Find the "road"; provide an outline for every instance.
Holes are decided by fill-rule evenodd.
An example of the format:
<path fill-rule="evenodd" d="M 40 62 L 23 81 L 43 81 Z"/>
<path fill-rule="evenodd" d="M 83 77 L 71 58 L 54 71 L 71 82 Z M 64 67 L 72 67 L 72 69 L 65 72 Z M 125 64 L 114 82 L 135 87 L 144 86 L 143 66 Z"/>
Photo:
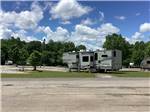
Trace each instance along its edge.
<path fill-rule="evenodd" d="M 150 112 L 150 79 L 146 78 L 119 78 L 113 77 L 115 78 L 38 78 L 32 79 L 34 78 L 27 79 L 23 78 L 23 79 L 19 78 L 15 79 L 2 79 L 2 112 Z"/>

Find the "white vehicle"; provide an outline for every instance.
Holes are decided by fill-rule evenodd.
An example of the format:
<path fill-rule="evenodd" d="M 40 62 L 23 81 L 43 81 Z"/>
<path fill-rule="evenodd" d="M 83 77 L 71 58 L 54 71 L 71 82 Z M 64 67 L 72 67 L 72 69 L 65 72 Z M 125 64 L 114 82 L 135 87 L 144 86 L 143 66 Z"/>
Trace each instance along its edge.
<path fill-rule="evenodd" d="M 143 59 L 141 63 L 141 68 L 145 70 L 150 70 L 150 57 L 146 57 L 148 58 Z"/>
<path fill-rule="evenodd" d="M 12 65 L 13 63 L 13 61 L 9 60 L 5 62 L 5 65 Z"/>
<path fill-rule="evenodd" d="M 87 69 L 91 71 L 102 71 L 100 70 L 107 71 L 118 70 L 122 68 L 122 54 L 120 50 L 99 50 L 97 51 L 88 51 L 74 52 L 64 53 L 63 56 L 63 62 L 68 64 L 68 66 L 69 70 L 74 69 L 78 70 L 78 71 Z"/>

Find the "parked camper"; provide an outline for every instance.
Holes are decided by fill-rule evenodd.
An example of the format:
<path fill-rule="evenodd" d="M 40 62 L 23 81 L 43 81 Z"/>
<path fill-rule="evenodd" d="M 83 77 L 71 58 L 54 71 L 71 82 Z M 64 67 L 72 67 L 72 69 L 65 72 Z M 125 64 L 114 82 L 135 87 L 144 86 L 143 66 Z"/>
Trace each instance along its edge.
<path fill-rule="evenodd" d="M 122 68 L 122 54 L 120 50 L 102 50 L 100 51 L 96 51 L 94 52 L 95 54 L 94 53 L 95 57 L 95 61 L 94 59 L 95 63 L 95 68 L 98 70 L 105 70 L 103 71 L 112 70 L 118 70 Z"/>
<path fill-rule="evenodd" d="M 141 63 L 141 68 L 145 70 L 145 69 L 150 70 L 150 57 L 148 57 L 144 59 L 143 60 Z"/>
<path fill-rule="evenodd" d="M 89 51 L 87 52 L 79 52 L 79 65 L 80 69 L 88 69 L 93 68 L 93 59 L 94 53 Z"/>
<path fill-rule="evenodd" d="M 100 50 L 96 51 L 86 51 L 76 52 L 64 53 L 63 56 L 63 62 L 68 64 L 68 67 L 71 71 L 71 69 L 75 69 L 78 70 L 78 71 L 87 69 L 91 71 L 97 71 L 104 70 L 102 71 L 115 70 L 119 70 L 122 66 L 122 55 L 121 51 L 117 50 L 103 50 L 99 51 Z"/>
<path fill-rule="evenodd" d="M 68 68 L 71 70 L 72 69 L 78 69 L 79 65 L 79 57 L 78 59 L 79 55 L 77 52 L 70 52 L 68 53 L 64 53 L 63 56 L 63 62 L 68 64 Z"/>

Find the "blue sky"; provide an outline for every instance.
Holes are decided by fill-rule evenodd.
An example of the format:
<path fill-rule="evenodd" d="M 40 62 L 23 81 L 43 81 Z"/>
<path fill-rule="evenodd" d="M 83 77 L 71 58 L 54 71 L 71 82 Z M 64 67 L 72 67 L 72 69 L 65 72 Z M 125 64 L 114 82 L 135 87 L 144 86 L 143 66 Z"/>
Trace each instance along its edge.
<path fill-rule="evenodd" d="M 115 33 L 122 34 L 125 39 L 131 43 L 138 41 L 150 41 L 150 1 L 139 1 L 141 2 L 133 1 L 132 2 L 126 1 L 122 2 L 117 0 L 116 2 L 112 1 L 107 2 L 101 1 L 80 1 L 72 0 L 68 1 L 62 0 L 58 2 L 47 2 L 49 1 L 41 2 L 35 2 L 27 1 L 21 2 L 9 1 L 3 1 L 1 4 L 1 10 L 0 15 L 1 16 L 0 22 L 2 23 L 0 27 L 2 31 L 0 33 L 1 38 L 9 38 L 9 36 L 16 36 L 14 37 L 20 36 L 22 40 L 28 41 L 35 40 L 42 40 L 44 37 L 47 41 L 51 39 L 55 41 L 73 41 L 77 44 L 83 44 L 92 49 L 100 48 L 105 40 L 105 36 L 109 34 Z"/>

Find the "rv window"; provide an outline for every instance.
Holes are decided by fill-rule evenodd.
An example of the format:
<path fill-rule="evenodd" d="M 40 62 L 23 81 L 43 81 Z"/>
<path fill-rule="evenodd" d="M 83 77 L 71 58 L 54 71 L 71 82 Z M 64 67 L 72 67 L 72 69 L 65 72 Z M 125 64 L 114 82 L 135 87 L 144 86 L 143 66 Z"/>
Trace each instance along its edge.
<path fill-rule="evenodd" d="M 89 56 L 83 56 L 82 59 L 83 62 L 88 62 L 89 60 Z"/>
<path fill-rule="evenodd" d="M 99 59 L 98 58 L 98 54 L 96 52 L 95 54 L 95 60 Z"/>
<path fill-rule="evenodd" d="M 107 55 L 103 55 L 100 57 L 109 57 Z"/>
<path fill-rule="evenodd" d="M 147 61 L 147 64 L 150 64 L 150 61 Z"/>
<path fill-rule="evenodd" d="M 116 51 L 114 51 L 113 54 L 114 57 L 116 57 Z"/>
<path fill-rule="evenodd" d="M 93 56 L 90 56 L 90 60 L 92 63 L 93 59 Z"/>
<path fill-rule="evenodd" d="M 79 59 L 79 55 L 76 55 L 76 58 Z"/>

